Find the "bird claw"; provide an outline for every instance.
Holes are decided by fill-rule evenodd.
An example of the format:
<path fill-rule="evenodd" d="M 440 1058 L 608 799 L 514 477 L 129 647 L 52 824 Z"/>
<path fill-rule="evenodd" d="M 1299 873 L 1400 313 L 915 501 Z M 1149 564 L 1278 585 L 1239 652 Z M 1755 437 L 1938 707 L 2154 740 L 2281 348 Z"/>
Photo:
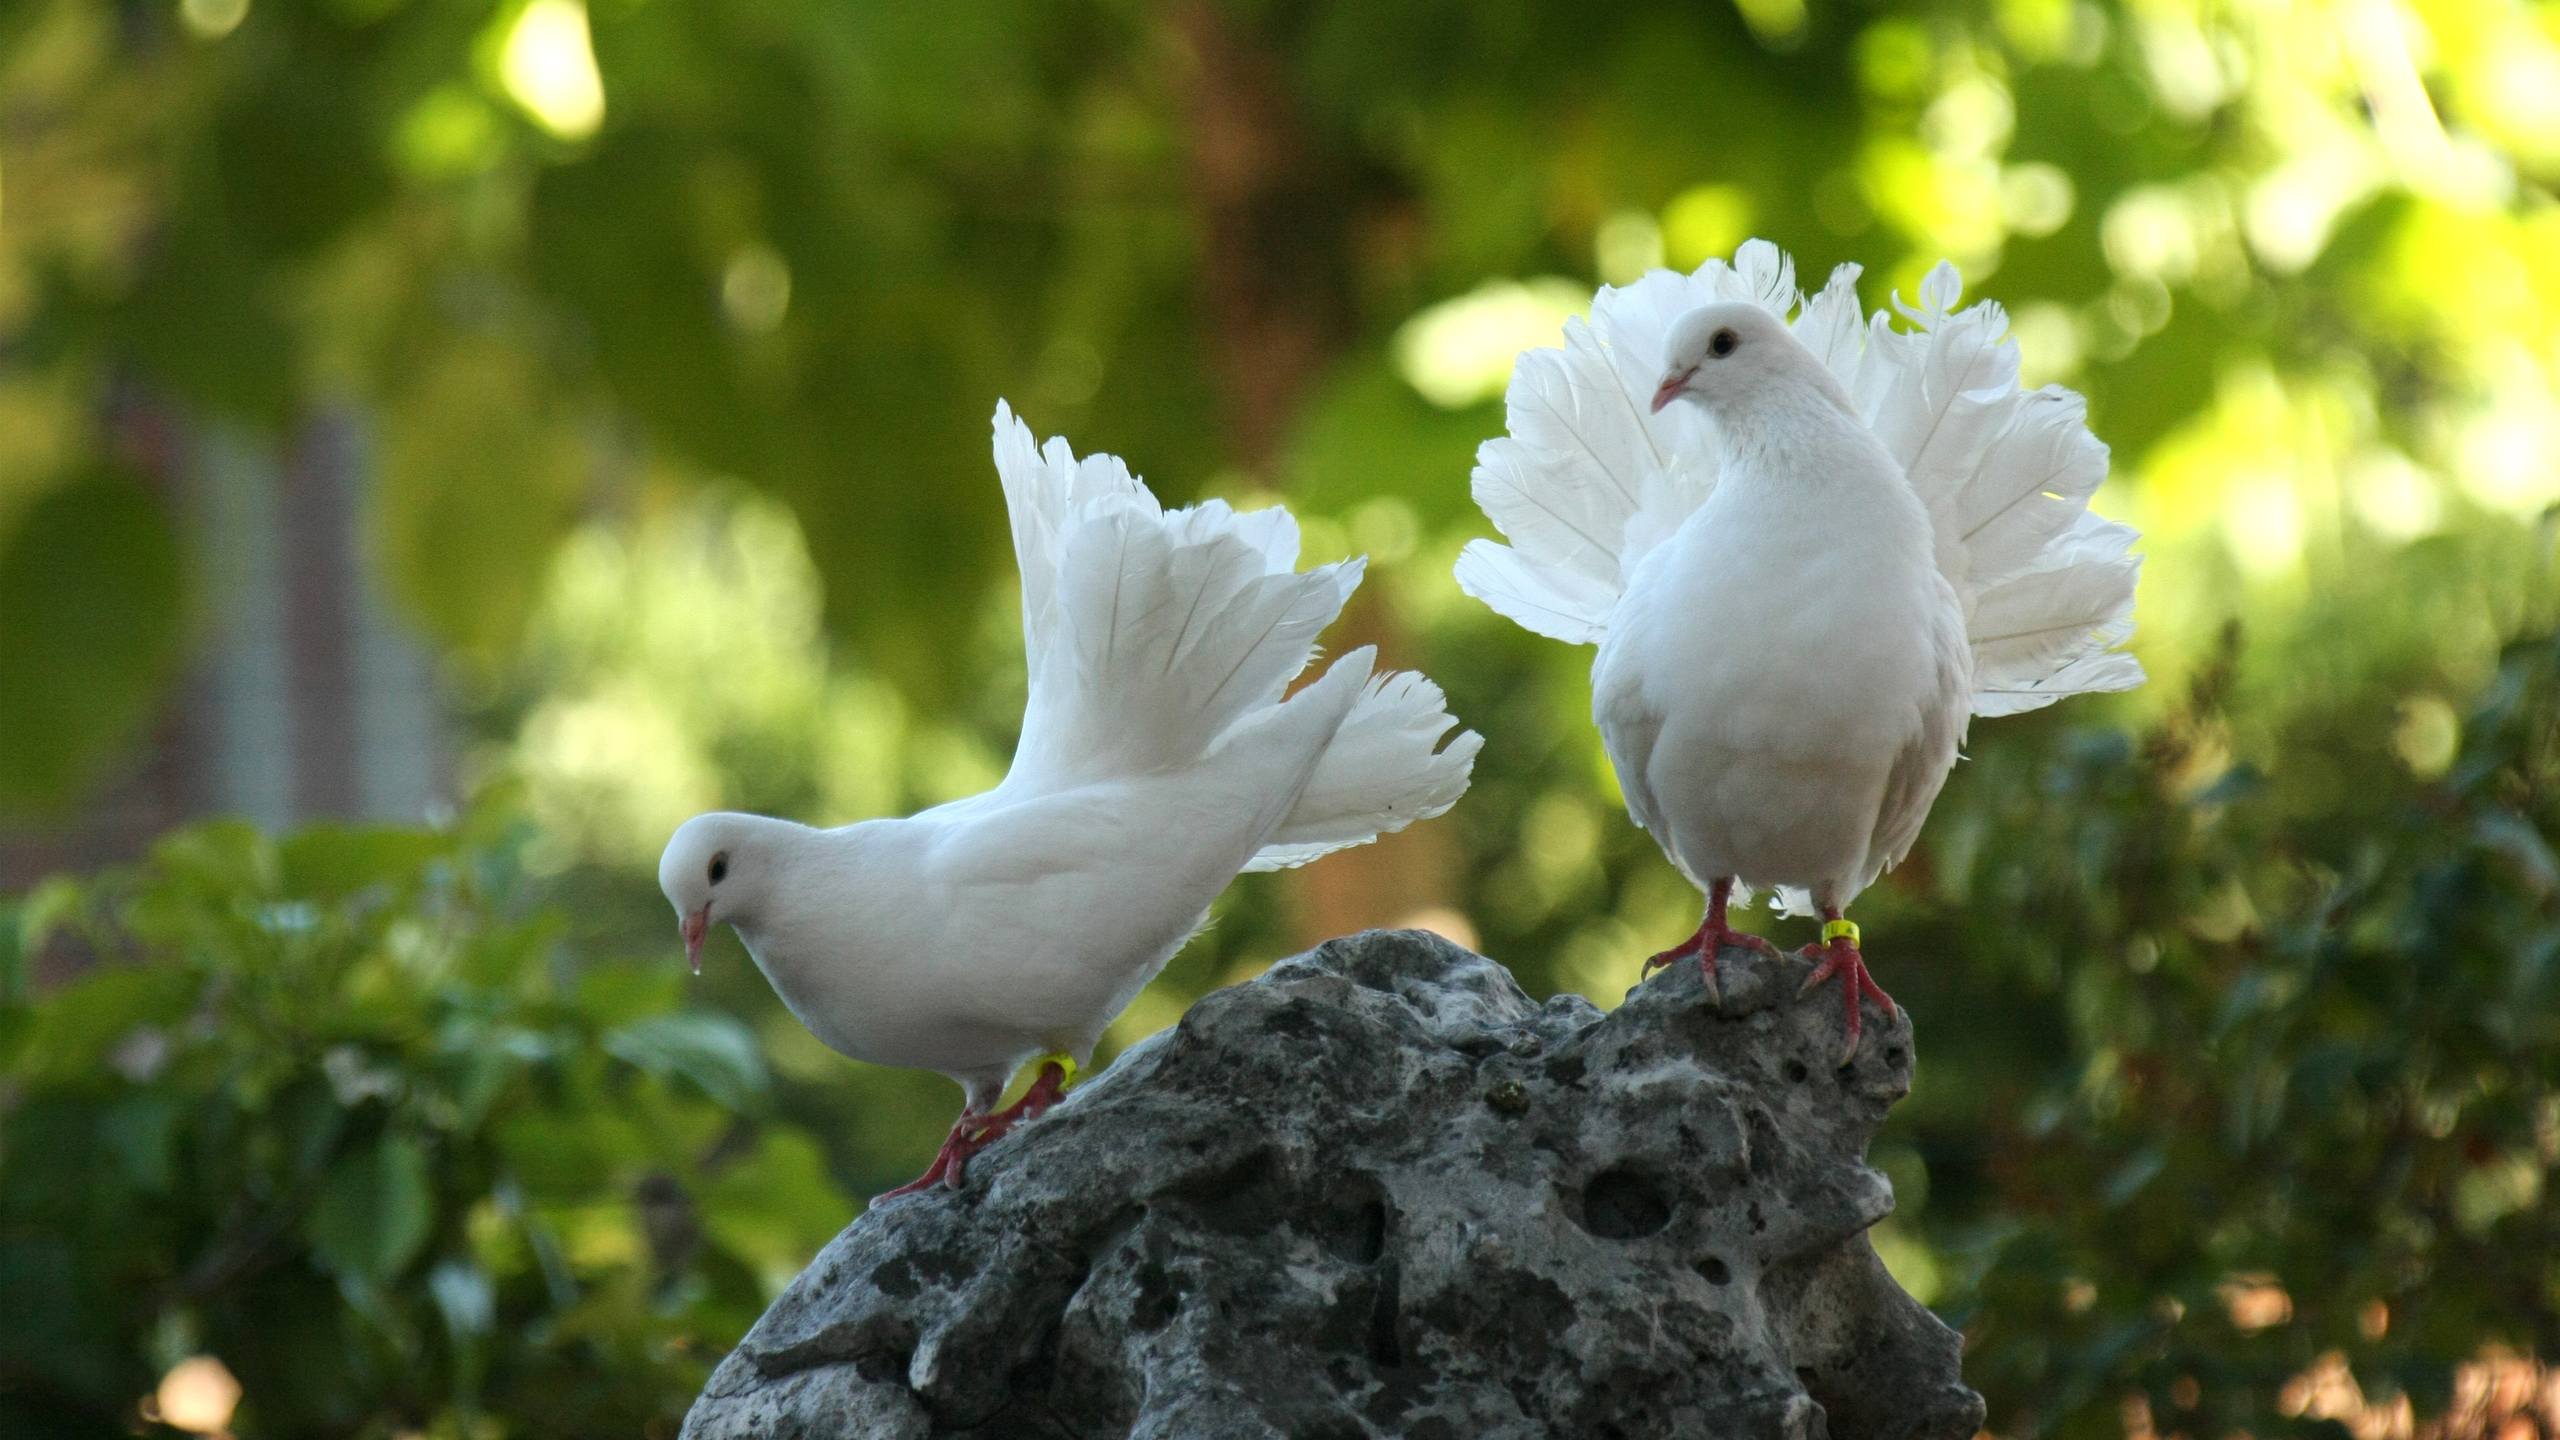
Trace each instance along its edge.
<path fill-rule="evenodd" d="M 1679 945 L 1648 957 L 1640 973 L 1640 979 L 1683 958 L 1693 955 L 1699 960 L 1704 988 L 1710 1003 L 1721 1007 L 1722 1000 L 1717 954 L 1728 945 L 1773 957 L 1779 953 L 1774 945 L 1758 935 L 1733 929 L 1712 917 L 1695 933 Z"/>
<path fill-rule="evenodd" d="M 938 1187 L 956 1191 L 965 1188 L 966 1167 L 971 1158 L 1010 1130 L 1015 1119 L 1009 1112 L 1005 1117 L 964 1115 L 947 1137 L 928 1170 L 915 1180 L 873 1197 L 873 1205 Z"/>
<path fill-rule="evenodd" d="M 1703 944 L 1700 936 L 1694 936 L 1680 945 L 1648 957 L 1643 964 L 1639 980 L 1649 977 L 1654 970 L 1668 967 L 1683 958 L 1693 955 L 1699 960 L 1704 990 L 1711 1004 L 1721 1006 L 1721 994 L 1714 946 Z"/>
<path fill-rule="evenodd" d="M 1819 961 L 1798 991 L 1798 999 L 1837 975 L 1844 995 L 1845 1041 L 1838 1067 L 1845 1068 L 1854 1060 L 1862 1030 L 1862 1001 L 1871 997 L 1879 1003 L 1889 1021 L 1900 1018 L 1899 1006 L 1872 978 L 1856 945 L 1845 935 L 1822 945 L 1807 945 L 1797 952 L 1800 957 Z"/>
<path fill-rule="evenodd" d="M 914 1181 L 873 1197 L 874 1205 L 932 1188 L 937 1184 L 954 1192 L 964 1188 L 968 1161 L 1023 1122 L 1037 1118 L 1060 1099 L 1067 1076 L 1063 1066 L 1048 1063 L 1023 1097 L 1008 1108 L 989 1114 L 962 1112 L 928 1170 Z"/>
<path fill-rule="evenodd" d="M 927 1171 L 911 1182 L 874 1196 L 870 1203 L 875 1206 L 941 1185 L 958 1188 L 968 1155 L 974 1151 L 967 1147 L 969 1127 L 976 1118 L 964 1113 L 945 1140 Z"/>

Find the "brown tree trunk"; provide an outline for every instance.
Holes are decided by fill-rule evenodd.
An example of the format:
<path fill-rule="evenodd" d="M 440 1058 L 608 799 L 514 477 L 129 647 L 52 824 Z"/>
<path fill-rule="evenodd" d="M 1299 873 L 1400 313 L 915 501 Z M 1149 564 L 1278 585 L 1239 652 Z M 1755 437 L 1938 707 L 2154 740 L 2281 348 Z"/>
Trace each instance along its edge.
<path fill-rule="evenodd" d="M 1313 386 L 1353 332 L 1352 231 L 1344 196 L 1357 191 L 1356 179 L 1327 165 L 1295 108 L 1281 63 L 1257 35 L 1215 0 L 1181 0 L 1169 10 L 1170 24 L 1193 56 L 1188 183 L 1201 234 L 1201 309 L 1225 422 L 1241 460 L 1258 475 L 1275 478 L 1289 428 Z M 1293 876 L 1293 918 L 1300 945 L 1371 926 L 1405 924 L 1446 903 L 1452 854 L 1438 827 L 1426 825 L 1315 863 Z M 1373 642 L 1389 666 L 1403 650 L 1393 619 L 1372 590 L 1363 592 L 1326 641 L 1332 654 Z"/>

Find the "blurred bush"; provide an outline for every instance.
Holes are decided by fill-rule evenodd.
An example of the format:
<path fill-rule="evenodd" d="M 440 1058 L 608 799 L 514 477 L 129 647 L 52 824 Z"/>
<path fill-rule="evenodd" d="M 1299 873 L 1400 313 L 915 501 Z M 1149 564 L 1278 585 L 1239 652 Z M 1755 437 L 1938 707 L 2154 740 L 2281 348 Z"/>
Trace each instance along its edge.
<path fill-rule="evenodd" d="M 190 1428 L 264 1436 L 668 1435 L 711 1364 L 853 1209 L 809 1135 L 772 1115 L 769 1075 L 750 1033 L 725 1016 L 681 1007 L 682 963 L 579 964 L 559 946 L 559 918 L 528 901 L 513 857 L 521 834 L 481 819 L 445 833 L 318 828 L 275 843 L 230 823 L 172 835 L 144 863 L 89 880 L 52 882 L 10 909 L 0 1029 L 0 1284 L 12 1318 L 0 1332 L 0 1435 L 121 1436 L 192 1403 Z M 27 950 L 50 943 L 86 946 L 98 962 L 81 980 L 34 995 L 24 983 Z M 205 1416 L 208 1355 L 236 1383 L 237 1414 Z"/>
<path fill-rule="evenodd" d="M 2548 1197 L 2560 1146 L 2560 640 L 2546 627 L 2507 646 L 2495 676 L 2467 712 L 2423 712 L 2385 736 L 2406 763 L 2364 768 L 2323 812 L 2287 813 L 2284 777 L 2218 759 L 2234 677 L 2228 658 L 2200 670 L 2182 703 L 2137 740 L 2091 731 L 2044 755 L 1994 754 L 1968 874 L 1939 877 L 1952 894 L 1981 890 L 1900 932 L 1900 947 L 1962 958 L 1969 1012 L 1923 1003 L 1926 1067 L 1883 1163 L 1918 1184 L 1935 1298 L 1968 1333 L 1968 1377 L 1990 1395 L 2003 1433 L 2326 1434 L 2294 1381 L 2335 1356 L 2381 1405 L 2406 1395 L 2421 1418 L 2444 1414 L 2458 1368 L 2490 1346 L 2560 1356 L 2560 1210 Z"/>

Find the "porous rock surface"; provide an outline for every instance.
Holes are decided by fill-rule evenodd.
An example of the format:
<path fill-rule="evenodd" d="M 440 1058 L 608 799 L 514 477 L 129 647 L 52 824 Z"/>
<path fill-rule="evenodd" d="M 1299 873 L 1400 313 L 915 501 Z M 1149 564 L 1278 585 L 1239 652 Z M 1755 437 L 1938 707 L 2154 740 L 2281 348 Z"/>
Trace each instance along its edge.
<path fill-rule="evenodd" d="M 1809 963 L 1726 950 L 1722 1005 L 1709 1003 L 1695 963 L 1671 966 L 1606 1015 L 1574 995 L 1533 1004 L 1501 966 L 1425 933 L 1374 932 L 1333 942 L 1209 998 L 971 1164 L 968 1190 L 902 1198 L 864 1214 L 825 1249 L 718 1368 L 684 1425 L 686 1440 L 972 1437 L 1292 1437 L 1710 1437 L 1714 1440 L 1965 1440 L 1984 1412 L 1958 1375 L 1957 1337 L 1892 1282 L 1862 1233 L 1891 1207 L 1889 1183 L 1862 1163 L 1866 1142 L 1911 1081 L 1910 1030 L 1870 1012 L 1862 1047 L 1842 1069 L 1837 991 L 1794 1000 Z"/>

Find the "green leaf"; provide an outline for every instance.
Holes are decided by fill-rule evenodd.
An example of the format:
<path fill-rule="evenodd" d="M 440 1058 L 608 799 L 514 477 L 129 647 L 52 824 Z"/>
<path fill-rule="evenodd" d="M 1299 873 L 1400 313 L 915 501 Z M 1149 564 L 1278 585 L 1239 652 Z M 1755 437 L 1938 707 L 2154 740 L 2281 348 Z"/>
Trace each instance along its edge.
<path fill-rule="evenodd" d="M 168 836 L 154 846 L 154 858 L 159 868 L 151 898 L 156 905 L 175 910 L 191 906 L 214 911 L 230 910 L 244 899 L 271 899 L 277 895 L 277 861 L 274 843 L 255 824 L 240 820 L 214 820 Z"/>
<path fill-rule="evenodd" d="M 91 1081 L 108 1065 L 109 1053 L 128 1036 L 146 1026 L 168 1028 L 187 1016 L 199 990 L 200 978 L 189 970 L 156 965 L 105 969 L 61 989 L 48 1000 L 19 1067 L 27 1080 Z"/>
<path fill-rule="evenodd" d="M 75 799 L 153 707 L 180 649 L 182 584 L 179 547 L 163 507 L 130 479 L 102 474 L 51 492 L 31 506 L 14 533 L 0 544 L 0 676 L 0 757 L 0 811 L 55 809 Z"/>
<path fill-rule="evenodd" d="M 41 950 L 53 936 L 79 922 L 86 906 L 86 895 L 80 882 L 67 876 L 53 876 L 41 882 L 27 892 L 9 917 L 14 922 L 6 939 L 28 954 Z"/>
<path fill-rule="evenodd" d="M 775 1289 L 853 1217 L 855 1202 L 830 1177 L 822 1151 L 805 1133 L 766 1129 L 748 1153 L 724 1165 L 695 1188 L 701 1222 L 714 1243 L 749 1263 Z"/>
<path fill-rule="evenodd" d="M 460 1130 L 477 1130 L 509 1083 L 529 1066 L 550 1060 L 558 1048 L 551 1036 L 519 1025 L 488 1023 L 476 1017 L 457 1017 L 446 1022 L 435 1040 L 436 1068 L 455 1111 L 454 1124 Z"/>
<path fill-rule="evenodd" d="M 305 1224 L 305 1233 L 322 1264 L 342 1278 L 373 1286 L 389 1281 L 413 1259 L 428 1236 L 431 1218 L 431 1196 L 424 1148 L 413 1138 L 394 1132 L 341 1156 L 331 1169 Z"/>
<path fill-rule="evenodd" d="M 529 1109 L 505 1114 L 494 1128 L 498 1151 L 530 1197 L 543 1201 L 577 1201 L 593 1195 L 601 1187 L 622 1183 L 622 1178 L 654 1155 L 651 1138 L 613 1110 L 601 1108 L 588 1113 Z"/>
<path fill-rule="evenodd" d="M 323 825 L 314 826 L 285 839 L 278 847 L 284 894 L 319 902 L 339 901 L 373 886 L 415 880 L 428 864 L 454 850 L 454 838 L 437 832 L 384 826 Z"/>
<path fill-rule="evenodd" d="M 495 655 L 515 638 L 574 506 L 585 471 L 579 432 L 545 402 L 554 385 L 531 354 L 491 338 L 468 337 L 435 354 L 391 401 L 384 418 L 379 516 L 382 554 L 396 590 L 430 631 L 456 648 Z"/>
<path fill-rule="evenodd" d="M 575 998 L 578 1011 L 590 1024 L 603 1028 L 636 1024 L 644 1020 L 666 1015 L 682 1004 L 687 982 L 678 947 L 668 947 L 672 957 L 633 964 L 600 965 L 588 969 L 578 976 Z"/>
<path fill-rule="evenodd" d="M 130 1095 L 107 1107 L 101 1118 L 103 1138 L 127 1180 L 137 1189 L 153 1194 L 167 1190 L 171 1179 L 175 1129 L 180 1107 L 169 1096 L 145 1092 Z"/>
<path fill-rule="evenodd" d="M 727 1109 L 741 1110 L 768 1091 L 771 1080 L 750 1031 L 730 1017 L 704 1012 L 685 1012 L 641 1021 L 608 1033 L 604 1043 L 608 1052 L 653 1074 L 681 1076 Z"/>

